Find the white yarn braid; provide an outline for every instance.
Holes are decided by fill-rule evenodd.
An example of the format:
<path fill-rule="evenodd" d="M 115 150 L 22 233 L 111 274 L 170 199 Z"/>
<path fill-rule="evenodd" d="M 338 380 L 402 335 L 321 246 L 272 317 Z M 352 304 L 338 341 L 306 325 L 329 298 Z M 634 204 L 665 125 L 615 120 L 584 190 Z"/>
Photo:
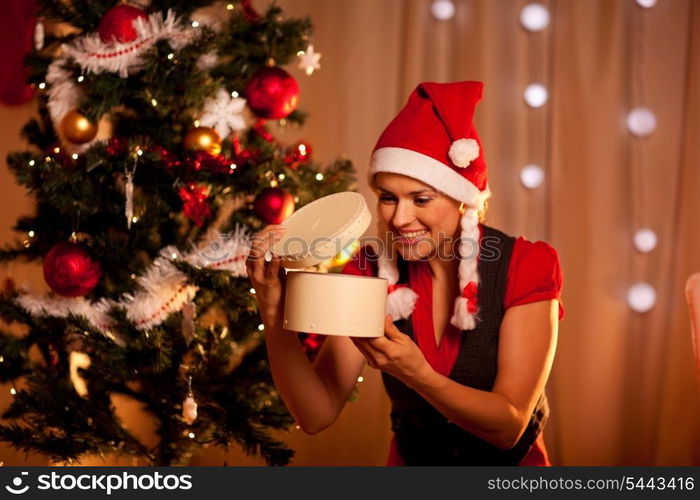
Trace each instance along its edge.
<path fill-rule="evenodd" d="M 459 280 L 460 296 L 455 301 L 453 315 L 450 321 L 452 325 L 463 330 L 473 330 L 476 325 L 478 311 L 474 314 L 469 312 L 467 306 L 468 302 L 466 298 L 462 297 L 462 292 L 469 283 L 473 281 L 478 285 L 479 279 L 477 267 L 478 262 L 480 236 L 478 207 L 468 206 L 461 218 L 461 237 L 459 249 L 460 258 L 459 269 Z"/>

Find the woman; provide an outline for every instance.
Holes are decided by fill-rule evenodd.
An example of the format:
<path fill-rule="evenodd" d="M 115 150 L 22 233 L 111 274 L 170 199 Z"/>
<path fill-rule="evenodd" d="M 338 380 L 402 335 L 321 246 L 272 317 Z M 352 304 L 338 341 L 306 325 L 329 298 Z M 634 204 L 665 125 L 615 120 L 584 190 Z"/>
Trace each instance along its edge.
<path fill-rule="evenodd" d="M 391 420 L 394 434 L 388 465 L 549 465 L 541 432 L 549 412 L 544 390 L 554 356 L 561 310 L 561 274 L 556 252 L 546 243 L 515 239 L 478 222 L 489 194 L 483 151 L 472 120 L 483 87 L 480 82 L 424 83 L 418 86 L 403 109 L 381 134 L 372 156 L 370 176 L 379 198 L 378 217 L 390 240 L 377 257 L 367 246 L 344 268 L 345 273 L 380 276 L 389 280 L 385 337 L 373 339 L 328 336 L 313 365 L 309 363 L 297 337 L 281 327 L 284 285 L 278 257 L 267 263 L 260 256 L 285 233 L 281 226 L 271 226 L 261 231 L 246 263 L 265 326 L 269 359 L 275 384 L 293 416 L 306 433 L 316 433 L 333 424 L 351 393 L 365 363 L 380 370 L 392 404 Z"/>

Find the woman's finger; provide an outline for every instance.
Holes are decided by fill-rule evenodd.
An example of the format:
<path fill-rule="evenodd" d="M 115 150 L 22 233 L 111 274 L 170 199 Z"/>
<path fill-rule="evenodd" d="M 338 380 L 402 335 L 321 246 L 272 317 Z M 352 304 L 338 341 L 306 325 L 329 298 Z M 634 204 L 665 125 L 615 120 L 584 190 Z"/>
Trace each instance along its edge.
<path fill-rule="evenodd" d="M 366 347 L 376 358 L 380 357 L 389 357 L 393 346 L 393 342 L 385 337 L 379 337 L 375 338 L 367 339 Z"/>
<path fill-rule="evenodd" d="M 380 358 L 386 357 L 385 349 L 387 349 L 390 345 L 390 341 L 384 337 L 377 338 L 371 338 L 363 339 L 363 346 L 368 353 L 374 358 L 378 360 Z"/>
<path fill-rule="evenodd" d="M 266 227 L 251 238 L 251 246 L 249 254 L 249 259 L 264 260 L 265 255 L 271 246 L 282 238 L 286 232 L 286 228 L 281 225 L 272 225 Z"/>
<path fill-rule="evenodd" d="M 277 256 L 273 256 L 271 261 L 267 265 L 265 269 L 265 278 L 267 282 L 270 282 L 278 279 L 278 276 L 280 268 L 281 259 Z"/>
<path fill-rule="evenodd" d="M 395 340 L 401 337 L 401 332 L 397 328 L 393 322 L 392 318 L 390 314 L 385 314 L 385 321 L 384 328 L 385 336 L 393 340 Z"/>
<path fill-rule="evenodd" d="M 256 285 L 262 283 L 264 279 L 265 264 L 264 259 L 261 259 L 249 256 L 247 261 L 248 275 L 251 280 Z"/>
<path fill-rule="evenodd" d="M 262 282 L 265 280 L 269 264 L 266 260 L 265 257 L 270 247 L 284 236 L 286 229 L 284 226 L 276 225 L 278 226 L 268 226 L 251 238 L 251 245 L 249 254 L 246 260 L 246 267 L 250 278 L 255 281 Z"/>
<path fill-rule="evenodd" d="M 359 338 L 354 337 L 350 337 L 351 340 L 356 347 L 362 354 L 367 360 L 370 364 L 373 360 L 370 354 L 368 353 L 361 342 Z"/>
<path fill-rule="evenodd" d="M 380 359 L 384 359 L 386 357 L 379 351 L 378 351 L 371 346 L 368 339 L 362 338 L 352 338 L 352 339 L 356 346 L 358 348 L 368 361 L 368 363 L 371 367 L 376 368 Z"/>

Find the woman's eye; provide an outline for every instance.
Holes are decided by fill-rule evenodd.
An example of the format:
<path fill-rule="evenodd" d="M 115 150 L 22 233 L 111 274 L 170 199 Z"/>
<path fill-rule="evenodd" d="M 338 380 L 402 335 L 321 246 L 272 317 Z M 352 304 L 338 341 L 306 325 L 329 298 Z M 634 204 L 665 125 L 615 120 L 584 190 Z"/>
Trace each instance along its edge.
<path fill-rule="evenodd" d="M 417 198 L 413 201 L 418 205 L 421 206 L 427 205 L 431 200 L 431 198 Z"/>
<path fill-rule="evenodd" d="M 390 203 L 395 201 L 395 199 L 393 196 L 389 195 L 381 195 L 379 198 L 380 201 L 384 203 Z"/>

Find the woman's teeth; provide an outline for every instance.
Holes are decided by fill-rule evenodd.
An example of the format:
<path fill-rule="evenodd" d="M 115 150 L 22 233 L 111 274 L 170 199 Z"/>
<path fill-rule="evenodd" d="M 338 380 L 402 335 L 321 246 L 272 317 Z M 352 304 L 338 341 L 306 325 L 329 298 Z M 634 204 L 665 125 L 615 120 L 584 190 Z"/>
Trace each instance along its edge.
<path fill-rule="evenodd" d="M 404 233 L 401 233 L 400 236 L 401 238 L 412 239 L 427 233 L 427 230 L 419 230 L 421 231 L 416 231 Z"/>

